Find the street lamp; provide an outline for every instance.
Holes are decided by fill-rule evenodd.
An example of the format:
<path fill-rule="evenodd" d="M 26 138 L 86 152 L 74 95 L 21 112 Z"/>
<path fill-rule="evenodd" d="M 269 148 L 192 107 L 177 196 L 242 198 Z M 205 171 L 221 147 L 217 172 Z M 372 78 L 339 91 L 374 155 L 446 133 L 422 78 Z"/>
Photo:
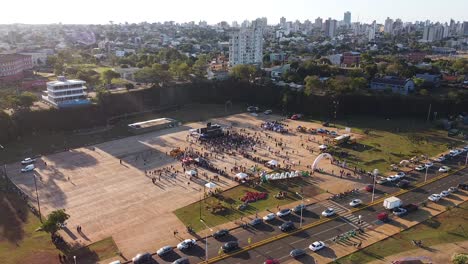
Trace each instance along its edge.
<path fill-rule="evenodd" d="M 301 206 L 300 221 L 300 227 L 302 227 L 303 217 L 303 211 L 304 201 L 304 197 L 300 194 L 297 192 L 296 193 L 297 195 L 301 197 Z"/>
<path fill-rule="evenodd" d="M 35 186 L 36 198 L 38 207 L 39 217 L 42 224 L 42 218 L 41 214 L 40 203 L 38 194 L 37 185 L 36 177 L 37 177 L 35 173 L 33 173 L 34 184 Z"/>
<path fill-rule="evenodd" d="M 359 227 L 361 225 L 361 221 L 362 215 L 358 215 L 359 222 L 358 223 Z"/>
<path fill-rule="evenodd" d="M 205 240 L 205 261 L 208 262 L 208 235 L 206 235 Z M 205 222 L 203 219 L 200 219 L 200 222 L 204 224 L 206 228 L 210 230 L 211 231 L 213 231 Z"/>
<path fill-rule="evenodd" d="M 428 168 L 430 167 L 426 166 L 424 167 L 426 167 L 425 170 L 425 177 L 424 182 L 428 181 L 427 180 Z"/>
<path fill-rule="evenodd" d="M 77 263 L 76 258 L 76 256 L 73 256 L 74 260 L 74 264 L 76 264 Z"/>
<path fill-rule="evenodd" d="M 373 185 L 372 194 L 372 198 L 371 202 L 374 202 L 375 188 L 376 182 L 376 178 L 379 173 L 379 170 L 378 169 L 374 169 L 373 172 Z"/>
<path fill-rule="evenodd" d="M 468 150 L 467 153 L 465 161 L 465 166 L 467 166 L 468 160 Z"/>

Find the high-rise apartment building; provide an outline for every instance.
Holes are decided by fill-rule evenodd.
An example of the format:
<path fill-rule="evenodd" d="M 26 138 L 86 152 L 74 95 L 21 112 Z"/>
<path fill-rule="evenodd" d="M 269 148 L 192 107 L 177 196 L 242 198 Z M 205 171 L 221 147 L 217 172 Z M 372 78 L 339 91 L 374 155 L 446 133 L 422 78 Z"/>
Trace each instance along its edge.
<path fill-rule="evenodd" d="M 393 32 L 393 22 L 394 24 L 393 20 L 388 17 L 387 18 L 385 21 L 384 28 L 384 32 L 387 33 L 392 34 Z"/>
<path fill-rule="evenodd" d="M 444 28 L 442 25 L 438 24 L 437 25 L 433 25 L 427 26 L 424 28 L 423 35 L 423 41 L 430 42 L 432 42 L 440 40 L 444 37 Z"/>
<path fill-rule="evenodd" d="M 319 17 L 315 19 L 314 23 L 314 27 L 320 29 L 321 31 L 322 27 L 323 19 Z"/>
<path fill-rule="evenodd" d="M 344 13 L 344 18 L 343 20 L 345 25 L 350 26 L 351 24 L 351 12 L 348 11 Z"/>
<path fill-rule="evenodd" d="M 324 29 L 325 35 L 331 38 L 335 37 L 337 25 L 337 20 L 334 20 L 330 18 L 325 21 L 325 25 Z"/>
<path fill-rule="evenodd" d="M 265 21 L 261 19 L 257 19 L 248 26 L 244 26 L 232 34 L 229 44 L 229 65 L 233 66 L 241 64 L 256 64 L 261 65 L 263 57 L 263 32 L 265 25 Z"/>

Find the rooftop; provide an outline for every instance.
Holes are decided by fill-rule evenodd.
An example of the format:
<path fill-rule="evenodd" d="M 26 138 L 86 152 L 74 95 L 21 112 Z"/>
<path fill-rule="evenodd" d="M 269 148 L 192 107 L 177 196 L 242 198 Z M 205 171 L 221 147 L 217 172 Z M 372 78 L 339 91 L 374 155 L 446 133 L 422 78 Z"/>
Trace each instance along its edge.
<path fill-rule="evenodd" d="M 0 63 L 4 63 L 11 62 L 15 61 L 19 59 L 31 58 L 31 56 L 30 55 L 14 54 L 0 54 Z"/>

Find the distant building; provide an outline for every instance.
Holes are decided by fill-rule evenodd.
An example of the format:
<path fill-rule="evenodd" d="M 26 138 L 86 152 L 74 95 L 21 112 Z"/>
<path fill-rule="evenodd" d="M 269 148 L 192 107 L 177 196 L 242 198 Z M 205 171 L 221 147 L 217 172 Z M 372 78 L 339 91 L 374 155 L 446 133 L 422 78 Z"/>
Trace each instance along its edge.
<path fill-rule="evenodd" d="M 373 90 L 378 91 L 382 91 L 389 90 L 394 93 L 398 93 L 400 94 L 407 95 L 409 92 L 414 91 L 414 82 L 410 79 L 401 79 L 397 77 L 391 76 L 387 76 L 383 78 L 376 78 L 371 81 L 370 88 Z"/>
<path fill-rule="evenodd" d="M 46 101 L 54 106 L 59 108 L 76 106 L 89 104 L 90 102 L 87 98 L 86 85 L 85 87 L 86 82 L 81 80 L 68 80 L 63 76 L 59 76 L 56 81 L 47 82 L 47 89 L 42 97 Z"/>
<path fill-rule="evenodd" d="M 392 34 L 393 32 L 393 25 L 394 21 L 388 17 L 387 18 L 385 21 L 384 28 L 384 32 L 387 33 Z"/>
<path fill-rule="evenodd" d="M 349 67 L 353 65 L 359 65 L 360 63 L 360 53 L 358 52 L 346 52 L 344 53 L 343 54 L 343 64 L 345 64 L 345 66 Z"/>
<path fill-rule="evenodd" d="M 345 25 L 350 26 L 351 24 L 351 12 L 348 11 L 344 13 L 344 18 L 343 20 Z"/>
<path fill-rule="evenodd" d="M 287 60 L 287 56 L 286 54 L 281 52 L 282 53 L 271 53 L 270 56 L 270 62 L 283 62 Z"/>
<path fill-rule="evenodd" d="M 424 29 L 423 34 L 423 38 L 422 40 L 426 42 L 432 42 L 437 41 L 442 39 L 444 35 L 444 27 L 441 25 L 434 25 L 432 26 L 426 26 Z"/>
<path fill-rule="evenodd" d="M 334 55 L 330 55 L 326 57 L 326 58 L 330 60 L 330 62 L 334 65 L 339 65 L 337 66 L 341 65 L 342 61 L 342 56 L 344 55 L 340 54 L 332 54 Z"/>
<path fill-rule="evenodd" d="M 263 38 L 264 20 L 257 19 L 250 25 L 247 23 L 243 23 L 244 26 L 232 34 L 229 44 L 229 65 L 233 66 L 241 64 L 254 64 L 261 65 L 263 60 Z"/>
<path fill-rule="evenodd" d="M 28 70 L 33 68 L 32 56 L 28 55 L 14 54 L 0 54 L 0 81 L 5 81 L 5 82 L 21 80 L 24 76 L 24 70 Z"/>
<path fill-rule="evenodd" d="M 330 18 L 325 21 L 325 35 L 326 35 L 331 38 L 332 38 L 336 35 L 337 21 Z"/>
<path fill-rule="evenodd" d="M 406 55 L 406 59 L 410 62 L 413 63 L 417 63 L 422 62 L 425 57 L 427 54 L 424 52 L 411 52 Z"/>
<path fill-rule="evenodd" d="M 438 87 L 440 86 L 441 76 L 437 74 L 438 75 L 434 74 L 425 73 L 423 74 L 416 74 L 416 76 L 414 77 L 424 80 L 424 82 L 423 86 L 428 87 Z"/>

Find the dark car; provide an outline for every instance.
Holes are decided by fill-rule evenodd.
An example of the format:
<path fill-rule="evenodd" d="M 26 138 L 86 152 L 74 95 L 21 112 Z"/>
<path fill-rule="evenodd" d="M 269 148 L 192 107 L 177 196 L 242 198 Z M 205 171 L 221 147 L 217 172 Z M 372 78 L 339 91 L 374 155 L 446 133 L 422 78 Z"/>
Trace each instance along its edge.
<path fill-rule="evenodd" d="M 174 264 L 190 264 L 189 259 L 187 257 L 183 257 L 181 258 L 180 258 L 176 260 L 173 262 L 171 263 Z"/>
<path fill-rule="evenodd" d="M 396 184 L 398 186 L 396 187 L 403 188 L 408 188 L 410 186 L 410 182 L 407 180 L 401 180 L 400 182 Z"/>
<path fill-rule="evenodd" d="M 233 251 L 239 248 L 239 245 L 237 241 L 230 241 L 226 243 L 222 246 L 222 249 L 225 254 L 226 253 Z"/>
<path fill-rule="evenodd" d="M 410 213 L 415 211 L 418 210 L 418 206 L 414 204 L 408 204 L 401 207 L 407 210 L 407 213 Z"/>
<path fill-rule="evenodd" d="M 252 220 L 248 223 L 252 226 L 255 226 L 261 223 L 262 223 L 262 219 L 258 218 L 256 218 Z"/>
<path fill-rule="evenodd" d="M 290 256 L 294 258 L 302 256 L 306 254 L 306 252 L 304 250 L 300 249 L 294 249 L 290 252 Z"/>
<path fill-rule="evenodd" d="M 279 227 L 281 231 L 285 232 L 295 229 L 294 223 L 291 221 L 289 221 L 284 223 Z"/>
<path fill-rule="evenodd" d="M 150 263 L 151 260 L 152 262 L 152 257 L 150 253 L 143 253 L 141 254 L 137 254 L 132 260 L 133 263 L 136 264 L 141 264 Z"/>
<path fill-rule="evenodd" d="M 300 204 L 296 206 L 292 209 L 294 213 L 299 214 L 301 213 L 301 208 L 303 212 L 305 209 L 306 211 L 306 205 L 302 204 Z"/>
<path fill-rule="evenodd" d="M 229 234 L 229 230 L 225 229 L 222 229 L 218 231 L 213 234 L 213 238 L 217 239 L 218 238 L 225 236 Z"/>
<path fill-rule="evenodd" d="M 458 183 L 458 187 L 459 189 L 468 190 L 468 184 L 464 183 L 460 183 L 459 185 Z"/>

